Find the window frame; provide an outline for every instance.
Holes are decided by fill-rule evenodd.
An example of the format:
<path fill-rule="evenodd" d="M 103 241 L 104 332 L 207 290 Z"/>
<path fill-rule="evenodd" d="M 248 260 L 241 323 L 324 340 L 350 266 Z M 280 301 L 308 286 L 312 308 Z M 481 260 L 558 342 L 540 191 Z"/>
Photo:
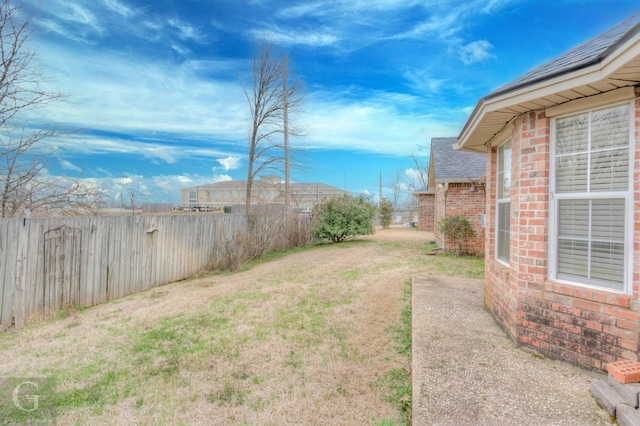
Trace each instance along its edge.
<path fill-rule="evenodd" d="M 633 101 L 625 101 L 610 104 L 584 108 L 551 118 L 550 127 L 549 172 L 549 220 L 548 243 L 548 279 L 551 281 L 574 286 L 626 294 L 630 294 L 632 286 L 631 281 L 633 274 L 633 209 L 634 205 L 633 192 L 634 161 L 635 105 Z M 589 132 L 592 128 L 592 112 L 623 105 L 628 105 L 629 110 L 628 125 L 628 178 L 626 191 L 617 190 L 603 191 L 569 192 L 556 193 L 557 175 L 556 161 L 557 155 L 556 136 L 558 119 L 585 113 L 589 113 Z M 560 233 L 559 224 L 559 206 L 561 201 L 570 201 L 579 200 L 591 202 L 599 200 L 624 200 L 624 228 L 622 284 L 621 288 L 616 288 L 612 285 L 608 286 L 602 281 L 586 278 L 580 281 L 559 277 L 559 257 L 558 250 Z M 589 134 L 587 153 L 591 155 L 599 151 L 591 146 L 591 134 Z M 593 225 L 590 221 L 588 242 L 593 242 L 591 233 L 593 229 Z M 590 171 L 587 167 L 587 182 L 589 182 Z"/>
<path fill-rule="evenodd" d="M 499 195 L 502 187 L 504 191 L 504 181 L 500 183 L 500 177 L 506 175 L 507 171 L 509 174 L 509 180 L 512 181 L 512 157 L 513 141 L 511 137 L 510 137 L 499 146 L 496 151 L 496 204 L 495 227 L 495 259 L 499 262 L 509 267 L 510 261 L 511 217 L 511 193 L 510 193 L 512 185 L 510 184 L 508 188 L 508 196 L 500 198 Z M 509 238 L 508 257 L 505 259 L 500 256 L 500 234 L 501 230 L 500 213 L 500 207 L 507 204 L 509 205 L 509 229 L 508 234 Z M 509 150 L 511 157 L 508 163 L 508 170 L 505 166 L 504 159 L 504 148 L 507 144 L 510 145 Z M 502 167 L 502 173 L 500 170 Z"/>

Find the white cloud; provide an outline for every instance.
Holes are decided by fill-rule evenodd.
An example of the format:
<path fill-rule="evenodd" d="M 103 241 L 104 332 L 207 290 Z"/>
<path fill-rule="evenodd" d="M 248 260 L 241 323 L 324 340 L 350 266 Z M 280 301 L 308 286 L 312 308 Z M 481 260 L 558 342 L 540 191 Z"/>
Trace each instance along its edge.
<path fill-rule="evenodd" d="M 458 13 L 454 9 L 450 12 L 442 15 L 435 15 L 417 24 L 412 28 L 407 31 L 398 34 L 393 37 L 403 39 L 408 38 L 412 39 L 416 38 L 431 37 L 438 39 L 445 39 L 451 37 L 460 31 L 462 28 L 459 21 L 460 18 Z"/>
<path fill-rule="evenodd" d="M 492 57 L 493 57 L 489 51 L 493 48 L 492 44 L 486 40 L 479 40 L 467 44 L 459 48 L 459 53 L 461 61 L 467 65 L 483 61 Z"/>
<path fill-rule="evenodd" d="M 59 23 L 49 19 L 40 19 L 36 18 L 36 22 L 38 26 L 42 28 L 46 31 L 52 32 L 69 38 L 70 35 L 66 28 L 59 24 Z"/>
<path fill-rule="evenodd" d="M 47 4 L 47 11 L 55 16 L 60 20 L 71 25 L 81 25 L 80 29 L 90 29 L 97 33 L 101 33 L 104 31 L 104 27 L 100 23 L 100 21 L 92 11 L 85 7 L 75 2 L 60 1 L 53 1 Z"/>
<path fill-rule="evenodd" d="M 406 178 L 410 180 L 411 181 L 415 181 L 419 180 L 420 176 L 420 172 L 417 170 L 413 168 L 406 168 L 404 172 Z"/>
<path fill-rule="evenodd" d="M 286 19 L 294 19 L 311 16 L 316 17 L 326 17 L 335 21 L 341 18 L 348 17 L 352 18 L 345 23 L 361 22 L 367 17 L 377 13 L 387 13 L 397 10 L 402 10 L 416 6 L 424 5 L 424 1 L 417 0 L 323 0 L 312 2 L 304 2 L 304 4 L 287 7 L 280 9 L 277 13 L 278 16 Z M 431 7 L 433 2 L 429 2 L 427 6 Z"/>
<path fill-rule="evenodd" d="M 151 143 L 132 140 L 124 140 L 117 137 L 83 135 L 65 138 L 63 135 L 56 140 L 56 147 L 67 153 L 77 153 L 97 156 L 101 155 L 118 154 L 141 156 L 153 161 L 159 161 L 169 164 L 173 164 L 181 160 L 196 158 L 214 158 L 223 155 L 231 156 L 228 152 L 212 148 L 190 145 L 177 146 L 160 143 Z M 167 135 L 164 140 L 171 141 L 174 137 Z"/>
<path fill-rule="evenodd" d="M 214 175 L 209 183 L 224 182 L 233 180 L 231 176 L 225 174 L 221 174 L 219 175 Z"/>
<path fill-rule="evenodd" d="M 332 45 L 339 41 L 339 38 L 329 33 L 328 29 L 321 29 L 320 31 L 306 32 L 299 32 L 291 30 L 286 30 L 275 27 L 270 29 L 251 30 L 250 33 L 256 40 L 265 40 L 274 44 L 284 46 L 301 45 L 321 47 Z"/>
<path fill-rule="evenodd" d="M 220 163 L 225 170 L 231 170 L 236 169 L 240 166 L 241 162 L 241 161 L 240 157 L 236 156 L 229 156 L 225 158 L 217 159 L 218 163 Z"/>
<path fill-rule="evenodd" d="M 497 10 L 506 6 L 509 4 L 519 0 L 489 0 L 486 4 L 482 9 L 482 12 L 490 14 Z"/>
<path fill-rule="evenodd" d="M 168 22 L 169 26 L 178 30 L 178 35 L 181 40 L 192 40 L 201 43 L 205 42 L 206 38 L 197 28 L 189 24 L 184 22 L 177 19 L 170 19 Z"/>
<path fill-rule="evenodd" d="M 188 56 L 191 52 L 191 50 L 176 43 L 171 43 L 171 46 L 172 50 L 173 50 L 180 55 L 184 56 Z"/>
<path fill-rule="evenodd" d="M 117 0 L 103 0 L 104 4 L 111 10 L 115 12 L 125 18 L 131 17 L 137 14 L 137 12 Z"/>
<path fill-rule="evenodd" d="M 82 169 L 68 161 L 69 160 L 60 159 L 59 161 L 60 165 L 63 169 L 68 170 L 79 172 L 82 172 Z"/>
<path fill-rule="evenodd" d="M 170 68 L 162 64 L 146 61 L 133 62 L 114 53 L 88 52 L 81 57 L 74 52 L 58 49 L 42 49 L 44 58 L 53 72 L 62 92 L 69 94 L 68 103 L 52 111 L 52 120 L 70 128 L 78 128 L 94 131 L 107 130 L 133 136 L 140 134 L 152 138 L 155 134 L 160 142 L 121 139 L 111 136 L 84 136 L 61 142 L 65 149 L 93 154 L 118 153 L 137 155 L 171 164 L 195 156 L 223 159 L 221 166 L 229 171 L 238 166 L 237 154 L 206 146 L 203 142 L 221 140 L 230 145 L 242 146 L 245 142 L 247 129 L 247 104 L 238 80 L 211 79 L 206 70 L 226 75 L 246 65 L 227 61 L 207 61 L 187 62 Z M 424 100 L 407 94 L 390 92 L 341 93 L 308 92 L 304 114 L 293 119 L 308 127 L 308 137 L 300 141 L 291 141 L 302 146 L 355 149 L 371 152 L 405 155 L 432 136 L 456 134 L 465 116 L 460 110 L 453 112 L 431 108 L 427 115 Z M 197 141 L 183 146 L 161 143 L 171 140 L 172 135 L 180 135 L 181 139 Z M 441 81 L 427 80 L 426 84 L 433 90 L 440 90 Z M 72 80 L 66 73 L 72 67 L 76 73 Z"/>
<path fill-rule="evenodd" d="M 282 9 L 277 12 L 277 16 L 286 19 L 295 19 L 303 17 L 316 16 L 322 16 L 327 14 L 329 9 L 328 6 L 328 2 L 325 1 L 321 2 L 305 2 L 304 4 L 287 7 Z"/>
<path fill-rule="evenodd" d="M 428 70 L 412 70 L 404 72 L 403 76 L 409 81 L 413 88 L 424 94 L 434 94 L 440 92 L 447 81 L 441 78 L 433 78 Z"/>
<path fill-rule="evenodd" d="M 424 144 L 432 137 L 457 134 L 462 122 L 467 117 L 457 111 L 434 109 L 427 114 L 416 112 L 424 109 L 416 98 L 406 106 L 406 110 L 399 108 L 397 104 L 388 102 L 384 94 L 370 96 L 368 100 L 357 102 L 348 102 L 327 94 L 324 98 L 310 100 L 304 119 L 309 124 L 308 137 L 299 142 L 303 147 L 347 149 L 400 156 L 409 156 L 414 152 L 417 145 Z"/>
<path fill-rule="evenodd" d="M 199 62 L 185 62 L 181 66 L 141 60 L 132 62 L 130 58 L 112 52 L 88 51 L 79 56 L 75 50 L 45 45 L 41 50 L 41 61 L 47 64 L 48 72 L 56 82 L 57 88 L 68 96 L 67 102 L 51 110 L 53 120 L 73 128 L 135 132 L 153 134 L 158 132 L 196 134 L 210 140 L 214 138 L 232 140 L 244 138 L 246 131 L 246 100 L 236 76 L 230 72 L 229 80 L 222 79 L 214 80 L 203 74 L 202 67 L 207 65 Z M 241 64 L 218 61 L 210 71 L 238 70 Z M 74 69 L 74 75 L 67 73 L 70 68 Z"/>

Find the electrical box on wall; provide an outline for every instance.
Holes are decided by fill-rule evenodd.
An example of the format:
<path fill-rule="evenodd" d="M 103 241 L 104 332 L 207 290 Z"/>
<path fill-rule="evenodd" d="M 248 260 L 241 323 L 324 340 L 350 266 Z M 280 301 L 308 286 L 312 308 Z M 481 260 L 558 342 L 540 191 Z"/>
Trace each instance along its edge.
<path fill-rule="evenodd" d="M 481 215 L 480 219 L 480 223 L 483 228 L 485 227 L 485 218 L 486 218 L 485 214 L 481 214 L 480 217 Z"/>

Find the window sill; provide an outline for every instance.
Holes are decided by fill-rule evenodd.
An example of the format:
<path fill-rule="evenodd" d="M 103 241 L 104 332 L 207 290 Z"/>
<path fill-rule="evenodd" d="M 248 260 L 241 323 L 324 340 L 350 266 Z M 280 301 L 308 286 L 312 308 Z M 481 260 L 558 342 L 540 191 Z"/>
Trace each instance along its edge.
<path fill-rule="evenodd" d="M 631 295 L 601 289 L 588 288 L 570 284 L 566 284 L 548 281 L 544 285 L 545 291 L 588 301 L 626 308 L 630 308 Z"/>

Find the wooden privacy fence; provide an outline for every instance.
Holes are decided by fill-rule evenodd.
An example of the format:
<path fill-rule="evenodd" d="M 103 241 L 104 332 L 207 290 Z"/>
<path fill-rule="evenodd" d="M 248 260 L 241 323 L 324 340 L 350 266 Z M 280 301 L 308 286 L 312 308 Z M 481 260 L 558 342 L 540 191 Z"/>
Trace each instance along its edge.
<path fill-rule="evenodd" d="M 0 219 L 0 330 L 14 325 L 19 328 L 32 318 L 50 315 L 69 305 L 87 307 L 171 282 L 187 278 L 205 269 L 215 267 L 224 254 L 224 248 L 238 230 L 246 229 L 247 219 L 244 215 L 227 214 L 223 215 L 187 215 L 53 218 L 41 219 Z"/>

